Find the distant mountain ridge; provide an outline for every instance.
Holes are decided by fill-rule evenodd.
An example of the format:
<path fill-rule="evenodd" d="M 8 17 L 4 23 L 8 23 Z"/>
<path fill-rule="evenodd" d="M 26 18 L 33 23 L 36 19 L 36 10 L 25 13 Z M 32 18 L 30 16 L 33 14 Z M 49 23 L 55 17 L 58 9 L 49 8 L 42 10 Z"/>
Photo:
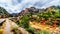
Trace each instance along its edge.
<path fill-rule="evenodd" d="M 34 8 L 36 7 L 25 8 L 25 10 L 23 10 L 17 15 L 23 15 L 31 12 L 34 13 L 43 12 L 49 9 L 49 8 L 54 9 L 60 9 L 60 6 L 49 6 L 51 7 L 47 7 L 45 10 L 44 8 L 42 9 Z"/>
<path fill-rule="evenodd" d="M 9 14 L 4 8 L 0 7 L 0 18 L 5 18 L 9 16 Z"/>
<path fill-rule="evenodd" d="M 23 10 L 18 13 L 13 13 L 11 14 L 7 12 L 4 8 L 0 7 L 0 18 L 9 17 L 14 17 L 12 16 L 16 17 L 24 15 L 28 13 L 36 14 L 37 13 L 43 12 L 49 9 L 49 8 L 54 9 L 60 9 L 60 6 L 49 6 L 51 7 L 47 7 L 45 10 L 44 8 L 42 9 L 34 8 L 36 7 L 25 8 L 25 10 Z"/>

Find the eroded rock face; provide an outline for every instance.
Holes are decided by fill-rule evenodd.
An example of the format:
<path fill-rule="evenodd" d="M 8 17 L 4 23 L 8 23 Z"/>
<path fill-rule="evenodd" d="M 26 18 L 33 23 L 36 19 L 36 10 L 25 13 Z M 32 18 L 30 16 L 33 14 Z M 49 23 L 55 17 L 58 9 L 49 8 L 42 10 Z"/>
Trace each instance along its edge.
<path fill-rule="evenodd" d="M 5 21 L 2 26 L 3 30 L 3 34 L 29 34 L 25 29 L 20 27 L 12 21 L 8 19 L 5 19 Z"/>

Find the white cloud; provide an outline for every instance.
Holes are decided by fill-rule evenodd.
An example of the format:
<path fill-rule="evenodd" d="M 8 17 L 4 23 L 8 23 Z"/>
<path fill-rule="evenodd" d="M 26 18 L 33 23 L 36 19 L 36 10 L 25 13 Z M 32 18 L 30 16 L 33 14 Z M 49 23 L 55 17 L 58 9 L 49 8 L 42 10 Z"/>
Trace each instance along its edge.
<path fill-rule="evenodd" d="M 58 1 L 54 0 L 49 3 L 47 3 L 41 8 L 44 8 L 55 5 L 55 6 L 59 5 L 59 2 L 60 0 L 56 0 Z"/>
<path fill-rule="evenodd" d="M 34 6 L 38 8 L 45 8 L 52 5 L 59 5 L 60 1 L 60 0 L 0 0 L 0 6 L 5 8 L 8 12 L 13 13 L 17 13 L 24 9 L 24 8 Z"/>

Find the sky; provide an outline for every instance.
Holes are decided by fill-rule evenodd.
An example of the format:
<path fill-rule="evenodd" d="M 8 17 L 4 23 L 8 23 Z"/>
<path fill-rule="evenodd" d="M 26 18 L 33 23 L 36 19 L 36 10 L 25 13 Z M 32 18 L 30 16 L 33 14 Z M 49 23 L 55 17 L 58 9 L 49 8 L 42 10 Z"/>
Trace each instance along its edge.
<path fill-rule="evenodd" d="M 6 9 L 6 11 L 8 11 L 10 13 L 18 13 L 22 10 L 26 8 L 33 7 L 33 6 L 37 8 L 46 8 L 47 7 L 55 5 L 54 6 L 60 5 L 60 0 L 0 0 L 0 7 L 2 7 Z"/>

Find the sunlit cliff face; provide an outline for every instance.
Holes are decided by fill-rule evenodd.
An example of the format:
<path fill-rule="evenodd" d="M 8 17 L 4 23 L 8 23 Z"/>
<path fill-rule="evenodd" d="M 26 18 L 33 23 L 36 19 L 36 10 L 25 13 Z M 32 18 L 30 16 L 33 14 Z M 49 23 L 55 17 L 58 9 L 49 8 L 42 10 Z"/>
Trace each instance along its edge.
<path fill-rule="evenodd" d="M 9 13 L 17 13 L 24 9 L 25 8 L 35 6 L 33 7 L 41 8 L 45 8 L 53 5 L 57 6 L 58 4 L 59 6 L 60 0 L 0 0 L 0 6 L 5 8 Z"/>

